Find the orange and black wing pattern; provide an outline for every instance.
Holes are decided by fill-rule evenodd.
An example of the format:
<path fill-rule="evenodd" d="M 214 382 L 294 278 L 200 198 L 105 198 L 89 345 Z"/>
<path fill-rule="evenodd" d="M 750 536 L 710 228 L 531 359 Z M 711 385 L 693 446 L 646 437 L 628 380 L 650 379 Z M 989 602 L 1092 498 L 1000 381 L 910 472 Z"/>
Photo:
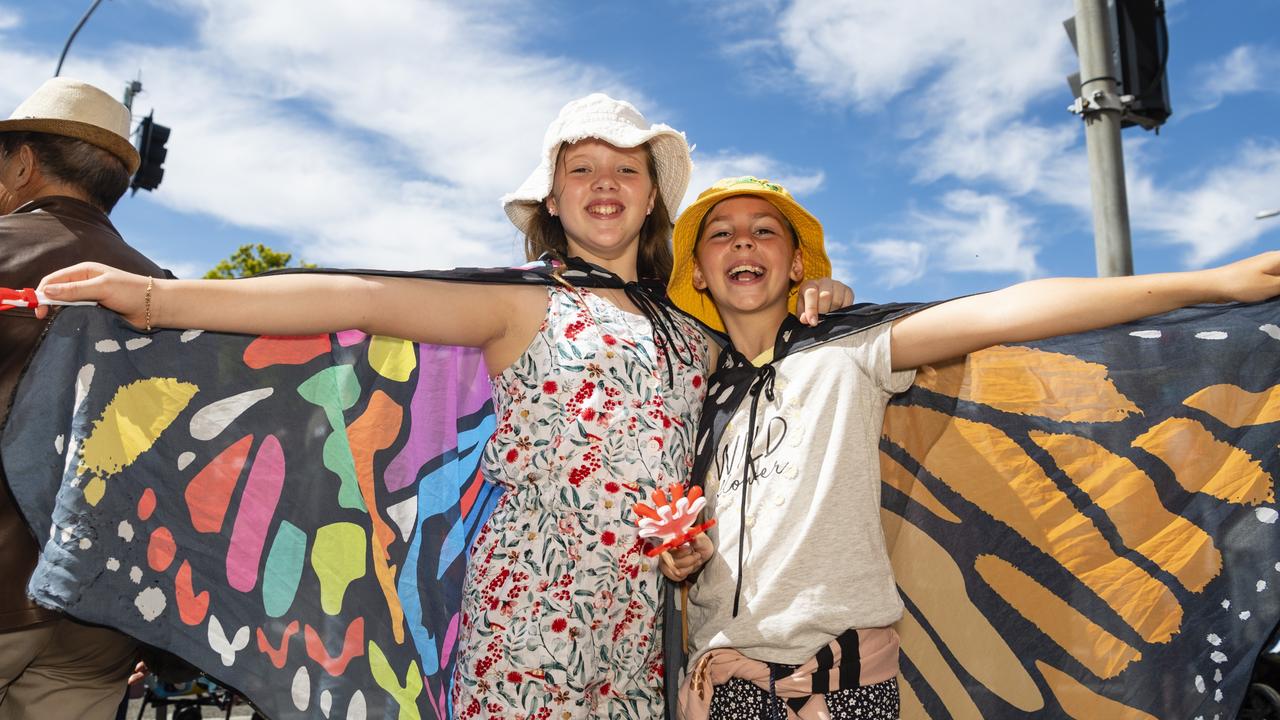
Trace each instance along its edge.
<path fill-rule="evenodd" d="M 882 441 L 883 523 L 906 612 L 897 628 L 902 640 L 903 718 L 1231 718 L 1241 703 L 1254 660 L 1280 621 L 1280 526 L 1277 522 L 1276 482 L 1280 461 L 1280 302 L 1251 305 L 1201 306 L 1102 330 L 1029 344 L 991 348 L 951 364 L 922 369 L 912 389 L 889 405 Z"/>

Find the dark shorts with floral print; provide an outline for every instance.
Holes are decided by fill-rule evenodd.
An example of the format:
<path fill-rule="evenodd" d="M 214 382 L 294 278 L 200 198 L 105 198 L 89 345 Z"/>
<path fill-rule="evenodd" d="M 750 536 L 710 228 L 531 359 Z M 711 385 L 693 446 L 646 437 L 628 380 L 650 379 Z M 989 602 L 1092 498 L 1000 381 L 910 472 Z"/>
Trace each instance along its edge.
<path fill-rule="evenodd" d="M 763 718 L 783 720 L 787 717 L 785 702 L 754 683 L 740 678 L 732 678 L 726 683 L 715 686 L 709 714 L 710 720 L 758 720 Z M 879 683 L 834 691 L 824 695 L 830 718 L 834 720 L 898 720 L 900 701 L 896 677 Z"/>

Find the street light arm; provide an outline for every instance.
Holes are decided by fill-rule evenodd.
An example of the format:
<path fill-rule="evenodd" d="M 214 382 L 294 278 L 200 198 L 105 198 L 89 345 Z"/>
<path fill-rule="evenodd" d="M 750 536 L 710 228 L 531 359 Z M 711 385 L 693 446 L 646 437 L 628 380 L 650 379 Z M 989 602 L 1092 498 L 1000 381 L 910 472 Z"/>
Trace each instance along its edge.
<path fill-rule="evenodd" d="M 65 44 L 56 67 L 54 77 L 58 77 L 65 58 L 73 41 L 81 29 L 96 9 L 101 4 L 102 0 L 93 0 L 91 5 L 69 36 Z"/>

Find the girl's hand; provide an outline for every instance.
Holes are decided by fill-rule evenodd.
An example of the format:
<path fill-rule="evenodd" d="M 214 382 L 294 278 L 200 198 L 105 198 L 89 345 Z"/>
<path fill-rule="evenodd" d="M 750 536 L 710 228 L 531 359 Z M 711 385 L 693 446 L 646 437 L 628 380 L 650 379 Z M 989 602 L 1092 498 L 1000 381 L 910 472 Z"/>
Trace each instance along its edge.
<path fill-rule="evenodd" d="M 665 551 L 659 555 L 659 567 L 663 574 L 670 580 L 674 582 L 681 582 L 698 571 L 714 554 L 714 546 L 709 538 L 705 533 L 701 533 L 687 543 L 669 551 Z"/>
<path fill-rule="evenodd" d="M 1212 291 L 1216 294 L 1220 294 L 1220 302 L 1259 302 L 1280 294 L 1280 251 L 1270 251 L 1207 271 L 1212 277 Z"/>
<path fill-rule="evenodd" d="M 148 277 L 122 271 L 99 263 L 85 262 L 53 272 L 41 280 L 38 289 L 52 300 L 69 301 L 93 301 L 120 314 L 133 325 L 143 327 L 146 323 Z M 47 316 L 49 309 L 45 305 L 36 309 L 36 317 L 43 318 Z M 155 302 L 152 298 L 153 324 Z"/>
<path fill-rule="evenodd" d="M 799 320 L 807 325 L 817 326 L 820 315 L 852 304 L 854 299 L 853 290 L 846 285 L 831 278 L 823 278 L 816 280 L 806 280 L 800 285 L 796 313 Z"/>

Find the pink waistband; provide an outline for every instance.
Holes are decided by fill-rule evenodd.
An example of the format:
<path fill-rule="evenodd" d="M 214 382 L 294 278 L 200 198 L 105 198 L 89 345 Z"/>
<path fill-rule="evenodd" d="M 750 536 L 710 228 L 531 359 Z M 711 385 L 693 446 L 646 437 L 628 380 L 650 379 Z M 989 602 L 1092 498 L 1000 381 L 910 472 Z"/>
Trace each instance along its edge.
<path fill-rule="evenodd" d="M 705 653 L 687 677 L 679 692 L 678 717 L 682 720 L 706 720 L 709 716 L 713 688 L 734 678 L 747 680 L 768 691 L 770 685 L 770 669 L 767 663 L 749 658 L 732 648 L 716 648 Z M 864 686 L 889 680 L 898 674 L 899 639 L 892 627 L 857 629 L 860 672 L 857 684 Z M 797 712 L 787 707 L 787 720 L 816 720 L 825 716 L 826 706 L 824 696 L 812 694 L 813 674 L 819 669 L 816 655 L 797 667 L 790 676 L 774 680 L 774 690 L 778 697 L 786 699 L 810 696 L 810 700 Z M 825 671 L 828 675 L 828 692 L 840 689 L 839 674 L 841 647 L 834 641 L 825 648 L 833 655 L 834 667 Z"/>

